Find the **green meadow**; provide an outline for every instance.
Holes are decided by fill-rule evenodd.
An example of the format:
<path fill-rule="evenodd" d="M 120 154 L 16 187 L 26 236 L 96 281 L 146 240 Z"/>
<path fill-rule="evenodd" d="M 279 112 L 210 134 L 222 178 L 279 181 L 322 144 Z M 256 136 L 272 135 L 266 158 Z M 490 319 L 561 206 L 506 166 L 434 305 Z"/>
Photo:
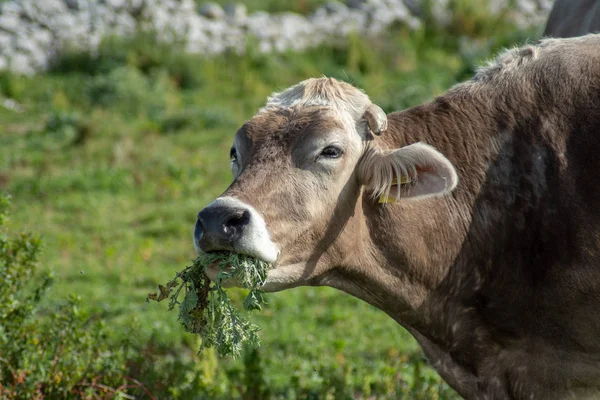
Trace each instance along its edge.
<path fill-rule="evenodd" d="M 19 288 L 0 300 L 26 303 L 47 271 L 53 273 L 53 283 L 31 308 L 23 322 L 0 329 L 0 339 L 10 337 L 10 352 L 0 345 L 0 398 L 38 398 L 39 393 L 52 393 L 48 398 L 315 399 L 454 399 L 458 397 L 428 365 L 413 338 L 383 312 L 331 288 L 300 288 L 267 296 L 267 307 L 250 317 L 261 329 L 262 346 L 238 359 L 220 358 L 210 349 L 198 354 L 199 340 L 185 332 L 165 303 L 145 303 L 146 295 L 193 261 L 192 231 L 198 211 L 226 189 L 231 180 L 228 155 L 234 131 L 261 107 L 269 94 L 309 77 L 325 75 L 348 81 L 364 89 L 387 113 L 425 102 L 464 79 L 502 47 L 536 40 L 540 30 L 523 31 L 504 20 L 504 16 L 492 17 L 478 1 L 455 0 L 452 24 L 443 30 L 426 17 L 422 30 L 412 31 L 401 25 L 376 38 L 349 37 L 346 42 L 312 49 L 303 53 L 259 54 L 250 42 L 244 55 L 225 54 L 211 58 L 183 54 L 176 45 L 160 45 L 150 32 L 126 39 L 106 38 L 96 56 L 72 52 L 60 57 L 49 72 L 29 78 L 0 72 L 0 99 L 12 98 L 23 108 L 19 112 L 0 106 L 0 192 L 11 196 L 10 218 L 1 229 L 10 238 L 27 231 L 41 238 L 42 249 L 34 273 L 0 275 L 0 286 Z M 288 2 L 269 1 L 269 9 L 301 11 L 319 2 Z M 228 294 L 239 303 L 246 293 L 232 288 Z"/>

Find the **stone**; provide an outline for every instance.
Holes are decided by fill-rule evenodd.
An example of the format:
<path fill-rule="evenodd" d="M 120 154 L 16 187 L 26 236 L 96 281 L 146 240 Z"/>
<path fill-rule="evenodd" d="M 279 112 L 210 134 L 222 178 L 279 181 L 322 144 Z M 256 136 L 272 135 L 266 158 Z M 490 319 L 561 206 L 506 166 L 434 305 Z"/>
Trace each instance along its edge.
<path fill-rule="evenodd" d="M 203 16 L 209 19 L 215 20 L 224 19 L 225 17 L 225 13 L 223 9 L 219 4 L 210 2 L 209 3 L 205 3 L 199 7 L 198 12 Z"/>
<path fill-rule="evenodd" d="M 18 36 L 15 41 L 17 49 L 25 53 L 30 54 L 34 54 L 38 53 L 42 51 L 36 42 L 30 37 L 22 36 Z"/>
<path fill-rule="evenodd" d="M 42 1 L 33 2 L 32 16 L 40 18 L 49 17 L 60 14 L 70 12 L 66 4 L 63 0 L 44 0 Z M 31 19 L 36 19 L 35 17 Z"/>
<path fill-rule="evenodd" d="M 128 4 L 127 0 L 103 0 L 103 3 L 109 8 L 113 10 L 117 10 L 124 9 Z"/>
<path fill-rule="evenodd" d="M 421 6 L 421 2 L 418 0 L 404 0 L 404 4 L 408 9 L 412 15 L 419 17 L 422 17 L 423 10 Z"/>
<path fill-rule="evenodd" d="M 24 111 L 24 107 L 15 100 L 10 98 L 4 98 L 0 104 L 5 108 L 14 112 L 20 113 Z M 0 60 L 0 71 L 2 68 L 2 60 Z"/>
<path fill-rule="evenodd" d="M 217 20 L 207 20 L 204 24 L 204 29 L 211 37 L 215 39 L 224 36 L 229 28 L 226 22 Z M 215 46 L 219 46 L 215 44 Z"/>
<path fill-rule="evenodd" d="M 14 33 L 19 32 L 22 25 L 21 21 L 18 17 L 14 15 L 9 14 L 7 15 L 0 15 L 0 30 L 7 32 Z"/>
<path fill-rule="evenodd" d="M 53 32 L 59 36 L 63 37 L 69 35 L 70 32 L 77 30 L 77 27 L 82 25 L 77 23 L 77 19 L 71 14 L 65 14 L 57 16 L 53 20 Z"/>
<path fill-rule="evenodd" d="M 30 59 L 26 54 L 16 52 L 12 54 L 9 59 L 9 67 L 11 71 L 18 74 L 31 75 L 35 73 L 35 71 L 31 64 Z"/>
<path fill-rule="evenodd" d="M 353 9 L 363 9 L 365 6 L 365 0 L 347 0 L 347 7 Z"/>
<path fill-rule="evenodd" d="M 0 14 L 7 15 L 11 14 L 9 15 L 19 16 L 22 10 L 22 8 L 18 2 L 14 1 L 9 1 L 0 4 Z"/>
<path fill-rule="evenodd" d="M 436 0 L 435 4 L 432 6 L 431 10 L 434 21 L 441 26 L 444 27 L 448 26 L 452 20 L 452 17 L 450 7 L 449 0 Z"/>
<path fill-rule="evenodd" d="M 179 5 L 179 11 L 185 13 L 193 13 L 195 14 L 196 7 L 196 3 L 192 0 L 181 0 L 181 2 Z"/>
<path fill-rule="evenodd" d="M 538 8 L 537 4 L 534 1 L 530 0 L 519 0 L 521 1 L 517 1 L 517 7 L 523 12 L 527 14 L 532 14 L 536 12 Z"/>
<path fill-rule="evenodd" d="M 225 5 L 224 10 L 226 17 L 235 21 L 239 21 L 245 19 L 247 16 L 247 8 L 245 4 L 241 3 L 230 3 Z"/>
<path fill-rule="evenodd" d="M 146 0 L 126 0 L 126 2 L 124 10 L 126 11 L 134 17 L 135 17 L 139 16 L 143 9 L 145 5 Z"/>
<path fill-rule="evenodd" d="M 80 1 L 78 0 L 65 0 L 65 3 L 69 9 L 74 10 L 79 10 L 80 8 Z"/>
<path fill-rule="evenodd" d="M 53 38 L 52 34 L 49 30 L 43 29 L 36 29 L 31 35 L 32 40 L 33 40 L 41 46 L 44 47 L 48 47 L 51 45 Z"/>
<path fill-rule="evenodd" d="M 13 40 L 13 35 L 0 31 L 0 53 L 4 52 L 11 47 L 11 44 Z"/>
<path fill-rule="evenodd" d="M 194 27 L 188 32 L 187 37 L 186 45 L 185 47 L 187 52 L 196 54 L 200 54 L 204 52 L 210 39 L 206 33 L 200 28 Z"/>
<path fill-rule="evenodd" d="M 45 50 L 38 47 L 36 48 L 31 47 L 29 50 L 28 56 L 30 60 L 30 67 L 36 71 L 42 71 L 47 69 L 49 63 L 50 57 L 49 51 L 45 51 Z"/>
<path fill-rule="evenodd" d="M 122 36 L 132 34 L 136 31 L 137 24 L 135 18 L 130 14 L 125 12 L 121 12 L 116 14 L 114 24 L 114 32 Z"/>
<path fill-rule="evenodd" d="M 263 12 L 256 12 L 249 15 L 246 21 L 246 28 L 249 33 L 253 36 L 257 37 L 258 39 L 269 38 L 271 35 L 270 31 L 271 31 L 273 25 L 272 23 L 270 14 Z"/>
<path fill-rule="evenodd" d="M 326 3 L 321 7 L 328 13 L 326 14 L 344 13 L 348 11 L 348 7 L 344 4 L 338 1 L 330 1 Z"/>

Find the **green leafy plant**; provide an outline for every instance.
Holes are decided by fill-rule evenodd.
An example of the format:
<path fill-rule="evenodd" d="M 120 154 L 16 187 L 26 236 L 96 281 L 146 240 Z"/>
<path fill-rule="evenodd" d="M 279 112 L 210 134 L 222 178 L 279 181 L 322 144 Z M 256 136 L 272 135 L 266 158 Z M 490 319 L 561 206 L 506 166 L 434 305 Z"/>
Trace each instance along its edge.
<path fill-rule="evenodd" d="M 265 282 L 269 264 L 255 258 L 230 252 L 214 252 L 204 254 L 196 259 L 192 266 L 188 266 L 165 285 L 159 285 L 159 291 L 148 295 L 147 300 L 161 301 L 170 297 L 169 310 L 179 305 L 179 319 L 186 331 L 199 335 L 202 340 L 200 349 L 214 347 L 221 356 L 231 355 L 235 358 L 239 357 L 245 344 L 255 347 L 260 345 L 257 326 L 237 313 L 221 283 L 227 280 L 235 281 L 242 287 L 250 290 L 243 303 L 243 308 L 248 311 L 261 310 L 264 299 L 264 293 L 260 288 Z M 211 282 L 204 272 L 205 267 L 218 268 L 220 271 L 215 282 Z M 183 302 L 178 300 L 182 289 L 184 289 Z M 172 296 L 171 291 L 176 288 Z"/>

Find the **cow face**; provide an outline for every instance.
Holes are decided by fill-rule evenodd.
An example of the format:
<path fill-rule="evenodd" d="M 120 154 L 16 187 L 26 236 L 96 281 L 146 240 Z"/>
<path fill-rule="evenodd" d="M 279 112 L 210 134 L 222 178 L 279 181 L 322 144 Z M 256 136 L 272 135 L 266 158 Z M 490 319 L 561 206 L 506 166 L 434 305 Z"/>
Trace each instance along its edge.
<path fill-rule="evenodd" d="M 457 179 L 454 168 L 446 158 L 431 147 L 420 143 L 393 150 L 384 150 L 375 145 L 374 137 L 383 134 L 387 127 L 386 114 L 362 92 L 349 84 L 326 78 L 308 80 L 270 97 L 266 106 L 239 129 L 235 136 L 230 154 L 233 182 L 223 194 L 199 213 L 194 232 L 194 244 L 198 253 L 214 251 L 231 251 L 252 256 L 274 264 L 274 269 L 270 271 L 264 289 L 274 291 L 296 286 L 322 284 L 329 273 L 345 265 L 348 258 L 360 250 L 360 236 L 364 230 L 365 220 L 360 199 L 366 192 L 370 203 L 376 207 L 382 199 L 417 199 L 445 193 L 455 187 Z M 207 274 L 213 279 L 219 271 L 207 269 Z"/>

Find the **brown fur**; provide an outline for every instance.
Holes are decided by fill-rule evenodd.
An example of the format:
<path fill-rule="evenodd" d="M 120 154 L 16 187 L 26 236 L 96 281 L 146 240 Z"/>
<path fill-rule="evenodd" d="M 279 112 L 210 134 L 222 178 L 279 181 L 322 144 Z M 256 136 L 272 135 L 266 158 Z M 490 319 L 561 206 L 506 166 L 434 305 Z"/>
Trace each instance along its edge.
<path fill-rule="evenodd" d="M 275 290 L 302 285 L 329 285 L 352 294 L 385 311 L 413 334 L 440 375 L 466 399 L 538 399 L 593 398 L 600 394 L 600 34 L 577 39 L 547 40 L 538 45 L 507 51 L 469 81 L 456 86 L 430 103 L 388 115 L 388 129 L 379 138 L 368 134 L 360 115 L 370 104 L 368 97 L 349 85 L 325 78 L 312 82 L 309 96 L 298 85 L 282 96 L 286 101 L 272 101 L 237 133 L 235 143 L 241 158 L 238 176 L 224 195 L 242 199 L 263 214 L 272 238 L 282 251 L 272 277 L 292 277 Z M 418 142 L 431 144 L 449 159 L 458 172 L 458 187 L 446 195 L 382 205 L 376 201 L 358 173 L 369 149 L 385 152 Z M 314 145 L 328 139 L 346 144 L 344 156 L 337 161 L 314 163 Z"/>

